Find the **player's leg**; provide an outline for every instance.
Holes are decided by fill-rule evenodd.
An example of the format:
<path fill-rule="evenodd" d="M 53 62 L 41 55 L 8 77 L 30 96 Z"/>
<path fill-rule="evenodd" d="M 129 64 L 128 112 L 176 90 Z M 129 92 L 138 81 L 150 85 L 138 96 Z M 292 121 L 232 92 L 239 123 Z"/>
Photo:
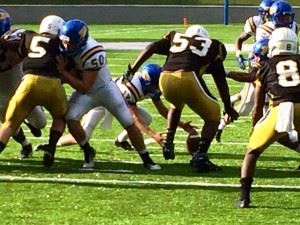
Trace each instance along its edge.
<path fill-rule="evenodd" d="M 37 96 L 38 101 L 40 105 L 44 106 L 50 113 L 52 118 L 52 124 L 50 130 L 49 139 L 48 144 L 44 152 L 43 162 L 44 166 L 49 167 L 53 166 L 55 155 L 56 149 L 56 145 L 59 139 L 62 135 L 64 131 L 65 127 L 65 121 L 64 116 L 67 110 L 68 104 L 67 97 L 64 89 L 61 83 L 60 79 L 56 79 L 44 77 L 40 77 L 37 79 L 36 92 L 34 93 L 43 93 L 43 96 Z"/>
<path fill-rule="evenodd" d="M 201 131 L 201 135 L 200 140 L 197 151 L 192 155 L 191 165 L 196 168 L 197 172 L 218 171 L 222 169 L 211 162 L 208 158 L 208 151 L 211 143 L 214 138 L 217 131 L 220 119 L 220 113 L 221 109 L 217 101 L 210 93 L 205 83 L 202 79 L 197 78 L 196 74 L 191 74 L 193 75 L 188 77 L 189 81 L 185 83 L 187 83 L 189 89 L 193 94 L 186 95 L 186 103 L 200 118 L 204 120 L 204 124 Z"/>
<path fill-rule="evenodd" d="M 132 144 L 138 153 L 142 160 L 145 168 L 152 170 L 161 170 L 160 166 L 155 163 L 151 158 L 147 149 L 144 142 L 143 136 L 141 132 L 135 125 L 131 114 L 122 95 L 116 86 L 112 81 L 106 89 L 105 93 L 105 98 L 98 98 L 101 102 L 100 104 L 104 105 L 120 123 L 127 132 L 130 140 Z"/>
<path fill-rule="evenodd" d="M 94 158 L 96 153 L 94 148 L 91 146 L 87 137 L 85 131 L 82 126 L 80 121 L 84 114 L 89 111 L 92 107 L 93 96 L 92 98 L 92 96 L 80 94 L 79 92 L 74 92 L 71 97 L 69 101 L 69 107 L 68 109 L 65 117 L 69 132 L 72 135 L 83 151 L 84 155 L 84 161 L 83 168 L 93 168 L 94 166 Z"/>
<path fill-rule="evenodd" d="M 114 144 L 118 147 L 120 147 L 126 150 L 131 150 L 135 149 L 131 146 L 131 144 L 128 140 L 128 134 L 126 130 L 124 130 L 119 133 L 115 140 Z M 151 116 L 144 108 L 137 106 L 137 112 L 138 116 L 142 123 L 147 125 L 148 126 L 150 125 L 152 121 L 152 117 Z"/>
<path fill-rule="evenodd" d="M 103 107 L 99 106 L 90 110 L 88 113 L 83 116 L 82 122 L 82 126 L 85 131 L 87 139 L 89 140 L 91 137 L 94 130 L 99 122 L 100 121 L 105 117 L 106 113 L 106 109 Z M 60 138 L 57 144 L 59 146 L 65 146 L 70 145 L 77 144 L 77 143 L 75 139 L 72 135 L 73 134 L 66 134 Z"/>
<path fill-rule="evenodd" d="M 36 106 L 33 110 L 28 116 L 24 122 L 30 130 L 32 134 L 36 137 L 40 137 L 42 133 L 41 134 L 41 129 L 42 129 L 46 126 L 47 122 L 47 119 L 45 114 L 41 106 Z"/>
<path fill-rule="evenodd" d="M 255 171 L 257 159 L 264 150 L 275 141 L 285 134 L 284 133 L 280 134 L 275 131 L 275 124 L 277 119 L 278 109 L 273 108 L 268 115 L 264 120 L 260 121 L 255 125 L 251 134 L 247 148 L 248 149 L 244 157 L 244 158 L 241 170 L 241 177 L 240 181 L 241 185 L 240 190 L 240 198 L 236 202 L 237 207 L 244 208 L 249 207 L 251 201 L 250 198 L 251 187 Z"/>

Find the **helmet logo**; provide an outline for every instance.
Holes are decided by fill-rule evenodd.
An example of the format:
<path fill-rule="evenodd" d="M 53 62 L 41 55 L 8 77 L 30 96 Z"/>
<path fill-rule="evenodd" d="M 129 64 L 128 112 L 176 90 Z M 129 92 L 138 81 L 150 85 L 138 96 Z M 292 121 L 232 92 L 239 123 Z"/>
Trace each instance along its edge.
<path fill-rule="evenodd" d="M 85 26 L 83 26 L 79 32 L 80 39 L 82 39 L 86 36 L 87 30 Z"/>
<path fill-rule="evenodd" d="M 276 11 L 276 7 L 271 7 L 269 11 L 272 16 Z"/>
<path fill-rule="evenodd" d="M 143 69 L 142 74 L 143 79 L 150 82 L 151 80 L 151 78 L 147 71 L 148 70 L 144 70 Z"/>
<path fill-rule="evenodd" d="M 2 20 L 8 18 L 9 18 L 9 14 L 6 12 L 0 12 L 0 20 Z"/>

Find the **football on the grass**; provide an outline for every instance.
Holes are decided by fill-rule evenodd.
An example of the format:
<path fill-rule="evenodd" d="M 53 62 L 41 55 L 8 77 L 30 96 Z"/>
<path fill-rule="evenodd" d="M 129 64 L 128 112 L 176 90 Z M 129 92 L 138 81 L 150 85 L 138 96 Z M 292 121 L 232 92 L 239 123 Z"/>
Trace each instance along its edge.
<path fill-rule="evenodd" d="M 197 151 L 198 145 L 200 141 L 200 136 L 197 131 L 195 131 L 190 133 L 189 133 L 186 140 L 187 149 L 190 154 L 192 154 Z"/>

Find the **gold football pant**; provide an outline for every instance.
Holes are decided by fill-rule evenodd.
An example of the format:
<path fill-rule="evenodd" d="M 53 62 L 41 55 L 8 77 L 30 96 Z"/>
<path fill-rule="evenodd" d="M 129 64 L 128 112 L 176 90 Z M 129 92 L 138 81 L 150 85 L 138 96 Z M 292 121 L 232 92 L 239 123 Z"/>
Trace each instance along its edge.
<path fill-rule="evenodd" d="M 248 147 L 247 147 L 249 151 L 254 150 L 261 152 L 262 152 L 270 145 L 281 137 L 286 135 L 286 132 L 278 133 L 275 129 L 277 119 L 279 110 L 278 106 L 274 107 L 272 107 L 262 119 L 258 121 L 256 125 L 254 126 L 253 130 L 249 139 Z M 294 123 L 295 129 L 299 134 L 300 130 L 300 103 L 295 103 L 294 106 Z"/>
<path fill-rule="evenodd" d="M 205 121 L 213 121 L 220 122 L 220 107 L 216 99 L 206 92 L 205 89 L 199 80 L 194 72 L 185 72 L 181 71 L 169 72 L 164 71 L 161 74 L 159 82 L 160 88 L 164 96 L 172 105 L 181 111 L 186 104 Z"/>
<path fill-rule="evenodd" d="M 34 107 L 38 105 L 43 106 L 48 110 L 53 118 L 58 118 L 63 117 L 67 109 L 68 103 L 65 91 L 61 83 L 60 79 L 43 76 L 36 75 L 32 74 L 26 74 L 23 79 L 9 103 L 6 114 L 5 118 L 4 127 L 9 127 L 14 130 L 16 130 L 27 116 L 31 113 Z"/>

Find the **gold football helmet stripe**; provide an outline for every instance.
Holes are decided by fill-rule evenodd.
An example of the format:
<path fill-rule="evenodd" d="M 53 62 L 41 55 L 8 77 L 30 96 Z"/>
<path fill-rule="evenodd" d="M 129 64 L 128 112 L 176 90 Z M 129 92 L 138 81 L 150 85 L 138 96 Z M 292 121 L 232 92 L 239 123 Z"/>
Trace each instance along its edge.
<path fill-rule="evenodd" d="M 264 24 L 262 24 L 258 26 L 260 27 L 270 34 L 272 33 L 274 29 L 271 28 Z"/>
<path fill-rule="evenodd" d="M 254 32 L 256 31 L 256 26 L 254 22 L 253 17 L 251 17 L 249 18 L 249 22 L 251 29 L 251 31 Z"/>
<path fill-rule="evenodd" d="M 141 97 L 138 90 L 137 89 L 131 82 L 126 82 L 126 85 L 127 87 L 133 95 L 135 99 L 136 103 L 140 97 Z"/>

